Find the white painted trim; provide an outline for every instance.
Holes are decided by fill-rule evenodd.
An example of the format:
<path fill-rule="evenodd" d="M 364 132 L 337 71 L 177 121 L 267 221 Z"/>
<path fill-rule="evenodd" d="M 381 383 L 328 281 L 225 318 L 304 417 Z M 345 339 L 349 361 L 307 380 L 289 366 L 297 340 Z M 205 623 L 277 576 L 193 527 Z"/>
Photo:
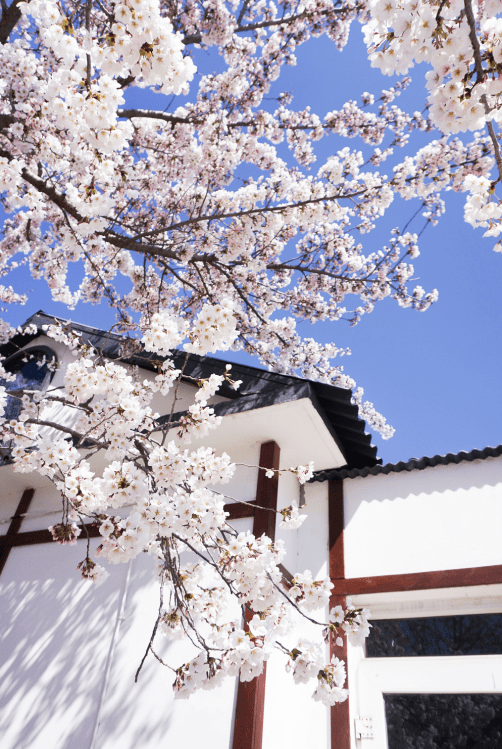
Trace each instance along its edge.
<path fill-rule="evenodd" d="M 492 585 L 472 586 L 460 588 L 448 588 L 427 590 L 355 595 L 351 597 L 354 604 L 359 607 L 363 606 L 370 609 L 371 619 L 388 619 L 412 617 L 439 616 L 462 614 L 491 613 L 502 613 L 502 583 Z"/>

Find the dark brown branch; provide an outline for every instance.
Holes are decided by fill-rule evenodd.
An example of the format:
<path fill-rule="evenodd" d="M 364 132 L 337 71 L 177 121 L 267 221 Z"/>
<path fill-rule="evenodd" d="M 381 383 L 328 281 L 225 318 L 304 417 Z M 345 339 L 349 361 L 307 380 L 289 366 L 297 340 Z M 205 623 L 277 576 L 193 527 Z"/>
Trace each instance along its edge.
<path fill-rule="evenodd" d="M 18 120 L 14 115 L 10 114 L 0 114 L 0 129 L 2 129 L 6 128 L 12 124 L 16 123 Z"/>
<path fill-rule="evenodd" d="M 278 19 L 266 20 L 254 23 L 243 25 L 239 25 L 235 28 L 234 33 L 243 33 L 262 28 L 266 28 L 279 25 L 291 23 L 297 20 L 308 20 L 308 13 L 302 11 L 302 13 Z M 199 34 L 185 36 L 183 42 L 185 45 L 201 43 L 203 40 L 203 35 Z M 343 9 L 332 8 L 319 11 L 315 11 L 315 15 L 323 16 L 334 13 L 339 14 L 344 13 Z"/>
<path fill-rule="evenodd" d="M 8 40 L 11 33 L 20 19 L 21 15 L 18 5 L 21 0 L 14 0 L 6 9 L 2 3 L 2 16 L 0 20 L 0 43 L 5 44 Z"/>
<path fill-rule="evenodd" d="M 85 436 L 70 428 L 54 422 L 50 421 L 35 419 L 27 419 L 25 423 L 30 424 L 34 424 L 40 426 L 46 426 L 68 434 L 80 443 L 83 441 L 88 442 L 100 447 L 107 447 L 109 443 L 103 443 L 90 437 Z"/>
<path fill-rule="evenodd" d="M 180 117 L 156 110 L 132 109 L 121 109 L 117 110 L 117 116 L 128 119 L 137 118 L 158 119 L 172 125 L 179 124 L 183 124 L 196 126 L 203 124 L 203 119 L 195 117 Z M 311 125 L 293 125 L 282 123 L 278 123 L 279 129 L 287 130 L 315 130 L 319 126 L 325 129 L 330 128 L 329 124 L 321 123 L 317 126 Z M 227 128 L 248 127 L 256 127 L 257 123 L 252 121 L 246 121 L 226 122 Z"/>
<path fill-rule="evenodd" d="M 135 76 L 131 75 L 130 75 L 125 78 L 119 77 L 117 77 L 117 81 L 119 84 L 121 88 L 125 88 L 129 85 L 135 80 Z"/>
<path fill-rule="evenodd" d="M 163 586 L 164 582 L 162 578 L 160 585 L 160 597 L 158 614 L 155 622 L 149 642 L 146 650 L 139 666 L 136 672 L 135 677 L 135 683 L 137 683 L 140 672 L 148 654 L 152 648 L 153 642 L 155 638 L 158 627 L 160 621 L 162 616 L 163 602 Z"/>
<path fill-rule="evenodd" d="M 194 118 L 195 119 L 179 117 L 163 112 L 154 110 L 134 109 L 117 109 L 117 116 L 129 119 L 136 118 L 141 118 L 158 119 L 166 122 L 170 124 L 181 124 L 198 125 L 202 124 L 203 120 Z"/>
<path fill-rule="evenodd" d="M 464 6 L 469 27 L 469 36 L 474 55 L 475 68 L 477 76 L 477 83 L 483 82 L 485 77 L 485 72 L 482 65 L 480 47 L 476 32 L 475 20 L 472 8 L 471 0 L 464 0 Z"/>
<path fill-rule="evenodd" d="M 482 63 L 480 46 L 476 31 L 476 24 L 472 8 L 472 4 L 471 0 L 464 0 L 464 7 L 469 28 L 469 37 L 473 51 L 475 67 L 477 78 L 476 83 L 481 83 L 485 80 L 486 72 L 483 67 Z M 499 175 L 499 180 L 502 180 L 502 158 L 498 140 L 492 122 L 488 120 L 487 127 L 492 142 Z M 491 111 L 487 101 L 486 94 L 484 94 L 479 98 L 484 107 L 487 116 Z"/>
<path fill-rule="evenodd" d="M 245 15 L 250 3 L 250 0 L 244 0 L 242 7 L 239 13 L 239 15 L 237 19 L 237 26 L 241 26 Z"/>
<path fill-rule="evenodd" d="M 326 276 L 338 280 L 354 280 L 349 278 L 345 275 L 341 275 L 332 273 L 323 269 L 311 268 L 301 265 L 291 265 L 287 262 L 283 263 L 273 263 L 267 264 L 267 270 L 275 270 L 279 271 L 283 270 L 288 271 L 296 271 L 304 273 L 311 273 Z"/>
<path fill-rule="evenodd" d="M 78 221 L 81 222 L 85 220 L 84 216 L 78 212 L 72 204 L 68 202 L 64 194 L 25 168 L 20 171 L 23 179 L 34 187 L 40 192 L 50 198 L 54 204 L 60 208 Z M 15 157 L 7 151 L 0 148 L 0 157 L 6 158 L 9 162 L 13 161 Z"/>
<path fill-rule="evenodd" d="M 217 220 L 222 220 L 253 215 L 280 212 L 300 208 L 312 204 L 316 204 L 324 201 L 328 202 L 333 200 L 350 199 L 364 194 L 367 190 L 363 189 L 356 192 L 344 195 L 340 194 L 308 199 L 294 203 L 285 204 L 277 206 L 250 209 L 245 211 L 236 211 L 228 213 L 218 213 L 190 218 L 176 223 L 164 228 L 157 229 L 138 235 L 134 238 L 136 240 L 179 229 L 189 225 L 204 222 L 211 222 Z"/>
<path fill-rule="evenodd" d="M 135 237 L 129 237 L 108 231 L 98 233 L 110 244 L 118 248 L 127 249 L 147 255 L 163 257 L 180 262 L 180 256 L 174 251 L 152 244 L 141 242 L 143 238 L 175 230 L 199 223 L 271 213 L 283 212 L 299 208 L 308 205 L 340 199 L 349 199 L 364 194 L 364 189 L 352 194 L 325 196 L 283 205 L 250 209 L 246 211 L 238 211 L 193 217 L 173 224 L 167 227 L 150 231 Z M 65 195 L 56 188 L 34 174 L 24 167 L 20 172 L 23 179 L 49 198 L 52 202 L 67 214 L 81 223 L 87 219 L 67 200 Z M 191 263 L 211 261 L 213 256 L 197 255 L 191 258 Z M 14 160 L 13 155 L 1 148 L 0 155 L 10 161 Z M 266 269 L 277 270 L 282 269 L 278 264 L 269 264 Z M 286 270 L 286 266 L 281 267 Z"/>

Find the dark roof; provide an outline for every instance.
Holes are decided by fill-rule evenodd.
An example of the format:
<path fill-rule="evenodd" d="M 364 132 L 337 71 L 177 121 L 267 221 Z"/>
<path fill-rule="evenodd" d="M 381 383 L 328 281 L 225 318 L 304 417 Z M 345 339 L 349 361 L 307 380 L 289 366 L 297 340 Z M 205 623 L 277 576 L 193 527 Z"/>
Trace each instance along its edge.
<path fill-rule="evenodd" d="M 213 405 L 215 412 L 220 415 L 248 410 L 307 397 L 312 401 L 342 452 L 348 469 L 372 468 L 381 462 L 376 456 L 377 448 L 371 444 L 371 435 L 365 433 L 365 421 L 359 418 L 358 407 L 351 403 L 351 391 L 334 386 L 306 380 L 298 377 L 270 372 L 258 368 L 232 362 L 232 377 L 243 382 L 238 391 L 233 390 L 226 382 L 218 394 L 233 400 Z M 128 355 L 126 337 L 72 322 L 70 326 L 110 358 L 122 357 L 126 362 L 153 370 L 157 369 L 154 362 L 159 360 L 159 356 L 140 351 Z M 42 326 L 53 323 L 55 318 L 40 311 L 30 317 L 24 325 L 35 324 L 39 333 L 31 335 L 17 335 L 11 341 L 0 348 L 0 354 L 8 357 L 43 333 Z M 226 361 L 206 356 L 202 357 L 190 354 L 184 371 L 187 376 L 195 378 L 207 377 L 212 373 L 224 373 Z M 184 352 L 176 351 L 173 357 L 175 366 L 181 368 L 186 356 Z"/>
<path fill-rule="evenodd" d="M 500 457 L 502 453 L 502 445 L 495 447 L 487 447 L 482 450 L 474 449 L 468 452 L 462 451 L 455 454 L 437 455 L 432 457 L 412 458 L 408 461 L 394 464 L 376 465 L 372 467 L 352 468 L 346 467 L 315 472 L 314 477 L 310 480 L 320 482 L 333 479 L 340 479 L 373 476 L 381 474 L 397 473 L 405 471 L 422 470 L 426 468 L 441 465 L 457 464 L 465 461 L 470 462 L 477 460 L 483 460 L 490 457 Z"/>

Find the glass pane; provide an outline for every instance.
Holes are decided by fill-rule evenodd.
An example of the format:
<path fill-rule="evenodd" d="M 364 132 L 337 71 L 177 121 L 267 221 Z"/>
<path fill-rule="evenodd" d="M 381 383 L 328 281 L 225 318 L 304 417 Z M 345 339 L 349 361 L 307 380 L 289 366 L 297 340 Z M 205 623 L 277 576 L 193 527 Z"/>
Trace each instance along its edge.
<path fill-rule="evenodd" d="M 7 390 L 15 390 L 23 388 L 34 390 L 39 390 L 44 388 L 50 378 L 50 371 L 45 353 L 39 350 L 34 350 L 15 358 L 12 363 L 6 365 L 6 369 L 11 373 L 16 375 L 16 379 L 11 382 L 0 378 L 0 385 L 5 386 Z M 6 420 L 15 419 L 19 416 L 21 409 L 21 401 L 15 397 L 9 397 L 7 403 L 4 416 Z"/>
<path fill-rule="evenodd" d="M 502 614 L 482 614 L 478 615 L 468 615 L 381 620 L 374 620 L 366 644 L 366 657 L 383 657 L 452 655 L 502 654 Z"/>
<path fill-rule="evenodd" d="M 389 749 L 502 749 L 502 695 L 495 694 L 384 694 Z"/>

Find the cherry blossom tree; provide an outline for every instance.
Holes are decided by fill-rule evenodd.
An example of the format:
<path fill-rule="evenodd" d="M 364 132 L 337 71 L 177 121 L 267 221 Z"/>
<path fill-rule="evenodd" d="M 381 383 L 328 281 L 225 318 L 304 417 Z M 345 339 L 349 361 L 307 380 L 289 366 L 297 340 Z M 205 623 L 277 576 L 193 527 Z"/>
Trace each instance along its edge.
<path fill-rule="evenodd" d="M 175 687 L 181 695 L 239 670 L 243 679 L 258 673 L 272 646 L 284 650 L 296 680 L 317 677 L 316 697 L 331 704 L 345 697 L 343 667 L 338 661 L 322 666 L 322 648 L 312 643 L 284 646 L 281 639 L 290 631 L 290 610 L 310 616 L 309 600 L 322 609 L 329 597 L 330 583 L 298 575 L 288 593 L 281 586 L 278 568 L 283 551 L 269 539 L 235 535 L 225 522 L 221 497 L 207 486 L 227 479 L 233 470 L 230 459 L 201 449 L 189 454 L 167 438 L 173 422 L 162 428 L 148 405 L 155 389 L 167 395 L 183 376 L 168 357 L 173 346 L 201 352 L 243 347 L 267 366 L 349 388 L 367 423 L 388 438 L 393 431 L 334 360 L 345 351 L 299 335 L 296 322 L 349 319 L 354 325 L 381 300 L 392 296 L 400 306 L 425 311 L 438 296 L 412 284 L 419 237 L 404 225 L 391 230 L 387 245 L 375 247 L 371 232 L 397 199 L 414 200 L 427 220 L 435 224 L 444 210 L 443 191 L 466 191 L 465 220 L 494 237 L 502 231 L 502 203 L 497 196 L 502 169 L 499 141 L 502 83 L 502 21 L 497 0 L 308 0 L 304 2 L 156 0 L 2 1 L 0 27 L 1 104 L 0 117 L 0 195 L 7 215 L 0 247 L 2 275 L 24 263 L 49 284 L 54 299 L 73 307 L 78 300 L 108 303 L 117 310 L 119 329 L 159 356 L 159 372 L 153 385 L 137 383 L 119 363 L 107 362 L 58 325 L 49 332 L 75 349 L 76 361 L 67 371 L 65 394 L 16 392 L 24 407 L 19 418 L 2 426 L 17 470 L 37 470 L 53 482 L 63 498 L 64 521 L 52 529 L 60 543 L 75 541 L 77 518 L 92 517 L 104 539 L 99 553 L 110 561 L 125 561 L 146 548 L 158 559 L 162 596 L 157 627 L 171 637 L 190 636 L 201 654 L 176 670 Z M 268 95 L 284 64 L 294 64 L 297 46 L 324 33 L 342 51 L 353 21 L 361 22 L 370 62 L 385 74 L 402 73 L 400 81 L 380 94 L 365 93 L 322 118 L 308 109 L 296 112 L 284 92 L 270 106 Z M 215 377 L 200 384 L 199 398 L 176 427 L 184 438 L 217 425 L 206 400 L 222 382 Z M 408 70 L 419 61 L 429 65 L 427 109 L 409 114 L 393 103 L 409 83 Z M 356 638 L 367 633 L 365 614 L 350 607 L 320 624 L 335 638 L 340 627 Z M 52 423 L 61 440 L 43 438 L 44 409 L 57 397 L 76 415 L 73 427 Z M 366 153 L 346 146 L 315 167 L 315 142 L 331 135 L 361 139 Z M 428 144 L 398 160 L 389 177 L 380 166 L 409 142 L 414 130 L 431 135 Z M 126 104 L 131 87 L 170 96 L 156 108 L 131 108 Z M 199 48 L 220 56 L 222 72 L 195 76 Z M 237 599 L 250 622 L 247 632 L 224 616 L 230 595 Z M 198 567 L 184 568 L 179 553 L 188 547 L 204 561 Z M 90 455 L 103 451 L 110 463 L 101 475 L 92 468 Z M 1 286 L 2 303 L 24 302 L 23 292 Z M 88 554 L 80 569 L 85 577 L 98 578 L 100 569 Z M 78 263 L 84 278 L 76 288 L 69 282 L 70 263 Z M 301 522 L 297 506 L 284 513 L 285 525 Z M 111 512 L 126 505 L 135 508 L 129 515 Z M 302 481 L 309 477 L 309 468 L 294 469 Z M 15 332 L 3 322 L 3 341 Z"/>
<path fill-rule="evenodd" d="M 496 130 L 499 105 L 500 24 L 496 2 L 368 2 L 352 3 L 324 1 L 307 3 L 179 4 L 16 2 L 3 5 L 0 33 L 3 77 L 0 148 L 0 184 L 5 210 L 14 215 L 6 221 L 1 245 L 3 274 L 24 261 L 36 277 L 45 277 L 55 299 L 73 305 L 78 300 L 105 301 L 117 308 L 124 329 L 134 328 L 135 313 L 169 307 L 188 318 L 223 292 L 235 301 L 239 327 L 238 345 L 257 355 L 265 365 L 353 388 L 356 383 L 331 361 L 345 351 L 301 337 L 295 328 L 298 319 L 335 321 L 347 316 L 354 324 L 380 300 L 392 295 L 400 305 L 425 310 L 438 296 L 410 283 L 418 251 L 417 236 L 397 226 L 384 247 L 375 249 L 371 231 L 396 198 L 417 199 L 432 223 L 443 212 L 442 190 L 467 190 L 466 219 L 496 235 L 502 210 L 493 190 L 501 163 Z M 361 20 L 372 64 L 386 72 L 406 72 L 415 60 L 431 63 L 429 110 L 409 115 L 392 103 L 409 81 L 406 77 L 378 97 L 364 92 L 361 105 L 352 100 L 321 120 L 315 113 L 290 109 L 286 93 L 269 107 L 265 99 L 283 64 L 294 64 L 296 47 L 313 36 L 327 34 L 341 50 L 354 20 Z M 317 140 L 332 134 L 360 138 L 372 153 L 363 159 L 362 151 L 343 147 L 310 175 Z M 378 168 L 396 149 L 406 144 L 414 129 L 433 133 L 430 144 L 396 165 L 390 178 Z M 129 86 L 149 88 L 172 96 L 166 109 L 131 109 L 124 106 Z M 217 48 L 225 70 L 194 80 L 196 47 Z M 353 395 L 369 424 L 387 438 L 393 431 L 356 388 Z M 67 279 L 70 262 L 83 264 L 84 277 L 78 288 L 71 288 Z M 2 287 L 3 302 L 24 301 L 23 293 Z M 441 134 L 475 129 L 467 143 Z M 291 151 L 291 164 L 277 154 L 283 140 Z M 177 106 L 177 97 L 188 92 L 189 101 Z"/>

